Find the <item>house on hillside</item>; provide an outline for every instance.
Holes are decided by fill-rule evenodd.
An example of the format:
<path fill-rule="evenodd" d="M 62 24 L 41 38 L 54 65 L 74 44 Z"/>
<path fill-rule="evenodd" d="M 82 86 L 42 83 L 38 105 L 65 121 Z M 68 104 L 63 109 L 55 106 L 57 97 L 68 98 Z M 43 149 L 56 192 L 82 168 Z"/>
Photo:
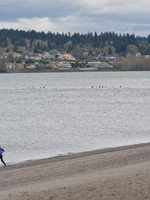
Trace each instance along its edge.
<path fill-rule="evenodd" d="M 13 63 L 7 63 L 6 66 L 7 70 L 14 71 L 16 68 L 15 64 Z"/>
<path fill-rule="evenodd" d="M 18 70 L 24 69 L 24 63 L 15 63 L 15 67 L 17 71 Z"/>
<path fill-rule="evenodd" d="M 27 69 L 36 69 L 36 65 L 34 64 L 30 64 L 29 66 L 29 64 L 24 67 Z"/>
<path fill-rule="evenodd" d="M 78 59 L 82 59 L 83 58 L 83 54 L 79 52 L 75 53 L 75 58 Z"/>
<path fill-rule="evenodd" d="M 44 52 L 42 56 L 43 59 L 55 59 L 55 55 L 53 55 L 48 52 Z"/>
<path fill-rule="evenodd" d="M 17 53 L 15 52 L 13 57 L 15 58 L 19 58 L 17 59 L 22 58 L 22 55 L 19 53 Z"/>
<path fill-rule="evenodd" d="M 83 57 L 87 57 L 88 56 L 88 52 L 84 52 L 82 53 Z"/>
<path fill-rule="evenodd" d="M 50 65 L 52 69 L 54 69 L 58 70 L 56 69 L 61 70 L 67 70 L 72 68 L 71 64 L 69 63 L 71 62 L 51 62 Z"/>
<path fill-rule="evenodd" d="M 99 69 L 108 68 L 112 68 L 113 67 L 111 63 L 101 62 L 88 62 L 87 67 L 95 68 Z"/>
<path fill-rule="evenodd" d="M 8 53 L 4 52 L 0 53 L 0 58 L 3 59 L 7 59 L 8 57 Z"/>
<path fill-rule="evenodd" d="M 70 54 L 62 54 L 64 55 L 59 55 L 58 58 L 60 60 L 70 60 L 75 61 L 75 57 L 74 57 Z"/>
<path fill-rule="evenodd" d="M 40 61 L 42 57 L 42 54 L 36 53 L 34 53 L 30 58 L 31 60 Z"/>

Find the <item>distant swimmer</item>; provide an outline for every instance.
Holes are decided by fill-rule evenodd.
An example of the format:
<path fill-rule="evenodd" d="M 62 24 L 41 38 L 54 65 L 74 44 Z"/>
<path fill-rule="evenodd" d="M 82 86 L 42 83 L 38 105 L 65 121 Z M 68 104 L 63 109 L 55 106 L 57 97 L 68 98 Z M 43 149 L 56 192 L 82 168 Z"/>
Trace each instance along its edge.
<path fill-rule="evenodd" d="M 5 167 L 7 167 L 5 161 L 4 163 L 3 157 L 4 149 L 0 147 L 0 158 L 2 163 L 3 163 Z"/>

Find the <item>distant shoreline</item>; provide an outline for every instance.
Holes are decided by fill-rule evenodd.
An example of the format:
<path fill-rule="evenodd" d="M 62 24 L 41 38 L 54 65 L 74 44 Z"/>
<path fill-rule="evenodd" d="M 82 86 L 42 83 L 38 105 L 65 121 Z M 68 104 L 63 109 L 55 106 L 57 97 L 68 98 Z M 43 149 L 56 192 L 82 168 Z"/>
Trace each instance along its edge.
<path fill-rule="evenodd" d="M 120 69 L 116 70 L 117 69 L 113 70 L 115 69 L 109 69 L 105 70 L 107 69 L 101 70 L 103 69 L 99 70 L 95 69 L 91 70 L 85 70 L 87 69 L 82 70 L 78 70 L 78 69 L 76 70 L 22 70 L 14 71 L 4 72 L 0 72 L 0 74 L 10 74 L 14 73 L 12 74 L 17 73 L 57 73 L 72 72 L 133 72 L 140 71 L 138 72 L 145 71 L 150 71 L 150 70 L 142 70 L 144 69 L 140 70 L 118 70 Z"/>

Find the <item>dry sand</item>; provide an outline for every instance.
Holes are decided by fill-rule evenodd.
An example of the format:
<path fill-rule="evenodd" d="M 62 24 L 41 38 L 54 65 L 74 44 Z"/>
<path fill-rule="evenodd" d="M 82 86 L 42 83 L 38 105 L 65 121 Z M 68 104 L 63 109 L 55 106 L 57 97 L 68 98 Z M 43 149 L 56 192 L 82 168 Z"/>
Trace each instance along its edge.
<path fill-rule="evenodd" d="M 88 200 L 139 200 L 150 199 L 150 143 L 148 144 L 144 144 L 100 150 L 64 156 L 60 156 L 55 158 L 45 159 L 12 165 L 9 165 L 7 170 L 3 167 L 0 168 L 0 200 L 81 200 L 79 199 Z"/>

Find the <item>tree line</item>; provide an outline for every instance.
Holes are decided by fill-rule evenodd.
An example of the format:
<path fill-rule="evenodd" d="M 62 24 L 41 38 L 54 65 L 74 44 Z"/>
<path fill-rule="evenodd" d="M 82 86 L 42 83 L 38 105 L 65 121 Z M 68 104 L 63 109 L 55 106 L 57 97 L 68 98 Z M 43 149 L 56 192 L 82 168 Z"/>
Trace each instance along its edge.
<path fill-rule="evenodd" d="M 107 46 L 109 46 L 110 50 L 108 50 L 119 54 L 125 54 L 128 46 L 131 45 L 135 45 L 141 52 L 144 51 L 140 46 L 141 41 L 141 38 L 136 38 L 134 34 L 119 34 L 112 32 L 108 32 L 97 34 L 99 33 L 84 33 L 86 34 L 78 33 L 59 33 L 47 32 L 49 33 L 41 32 L 37 32 L 33 30 L 25 31 L 21 30 L 5 29 L 1 29 L 0 32 L 0 46 L 1 48 L 5 48 L 9 51 L 12 47 L 14 51 L 18 51 L 18 47 L 23 46 L 27 48 L 29 50 L 33 50 L 36 52 L 40 51 L 38 50 L 45 51 L 55 49 L 63 49 L 68 51 L 69 52 L 79 49 L 102 49 L 106 47 Z M 145 39 L 146 42 L 150 43 L 150 36 L 146 38 Z"/>

